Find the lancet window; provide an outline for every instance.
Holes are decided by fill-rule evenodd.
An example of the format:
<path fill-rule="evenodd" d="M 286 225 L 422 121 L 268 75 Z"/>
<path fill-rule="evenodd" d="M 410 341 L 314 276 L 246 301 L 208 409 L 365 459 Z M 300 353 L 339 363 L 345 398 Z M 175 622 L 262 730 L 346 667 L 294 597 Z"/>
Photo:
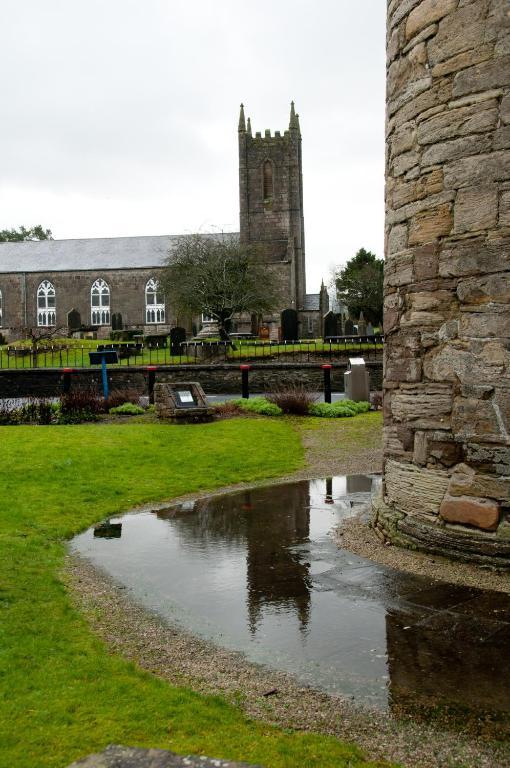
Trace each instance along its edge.
<path fill-rule="evenodd" d="M 165 299 L 158 282 L 155 278 L 151 278 L 146 284 L 145 291 L 146 317 L 146 324 L 158 324 L 165 323 Z"/>
<path fill-rule="evenodd" d="M 49 280 L 44 280 L 39 285 L 37 293 L 37 325 L 40 327 L 51 327 L 56 325 L 56 293 L 54 285 Z"/>
<path fill-rule="evenodd" d="M 91 288 L 91 324 L 95 326 L 106 325 L 110 325 L 110 289 L 108 284 L 103 279 L 99 278 L 93 284 Z"/>

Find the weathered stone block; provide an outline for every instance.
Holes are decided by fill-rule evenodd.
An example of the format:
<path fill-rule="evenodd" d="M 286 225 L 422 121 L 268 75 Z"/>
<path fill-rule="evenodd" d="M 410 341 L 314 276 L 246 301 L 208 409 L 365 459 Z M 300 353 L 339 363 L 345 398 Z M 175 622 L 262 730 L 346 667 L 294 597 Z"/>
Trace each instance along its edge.
<path fill-rule="evenodd" d="M 490 475 L 478 473 L 474 469 L 465 464 L 461 464 L 456 467 L 450 479 L 448 490 L 449 496 L 467 496 L 485 498 L 489 498 L 502 501 L 506 501 L 510 500 L 510 478 L 505 478 L 494 475 Z"/>
<path fill-rule="evenodd" d="M 414 249 L 414 273 L 416 281 L 420 281 L 432 279 L 438 276 L 439 252 L 438 243 L 432 243 L 427 245 L 418 247 Z"/>
<path fill-rule="evenodd" d="M 388 102 L 388 113 L 390 117 L 394 115 L 393 124 L 395 128 L 436 107 L 444 105 L 451 100 L 452 92 L 452 82 L 444 77 L 436 84 L 429 87 L 425 88 L 423 92 L 413 98 L 403 105 L 399 102 Z M 424 84 L 426 87 L 426 82 L 424 79 Z"/>
<path fill-rule="evenodd" d="M 403 314 L 400 321 L 402 328 L 438 328 L 444 321 L 444 315 L 438 312 L 414 311 L 408 311 Z"/>
<path fill-rule="evenodd" d="M 437 515 L 448 486 L 448 475 L 446 471 L 436 470 L 423 468 L 389 459 L 386 464 L 385 478 L 386 482 L 386 499 L 388 503 L 393 504 L 399 509 L 414 514 L 421 512 L 432 515 Z"/>
<path fill-rule="evenodd" d="M 450 291 L 439 291 L 431 291 L 409 292 L 407 299 L 409 304 L 414 311 L 419 312 L 426 312 L 447 311 L 451 307 L 454 297 Z"/>
<path fill-rule="evenodd" d="M 510 124 L 510 93 L 504 97 L 501 102 L 500 109 L 500 115 L 501 121 L 505 124 Z"/>
<path fill-rule="evenodd" d="M 391 98 L 396 91 L 401 91 L 417 80 L 430 77 L 428 73 L 426 45 L 423 42 L 414 46 L 407 55 L 393 61 L 388 70 L 387 83 L 387 92 Z"/>
<path fill-rule="evenodd" d="M 510 305 L 510 272 L 504 273 L 497 273 L 483 277 L 474 278 L 470 278 L 460 281 L 457 287 L 457 295 L 460 301 L 465 304 L 478 304 L 492 302 Z"/>
<path fill-rule="evenodd" d="M 421 2 L 421 0 L 391 0 L 388 6 L 388 28 L 391 30 L 404 19 L 411 10 Z"/>
<path fill-rule="evenodd" d="M 409 40 L 415 35 L 425 28 L 433 23 L 438 21 L 455 9 L 457 4 L 457 0 L 423 0 L 417 7 L 412 10 L 407 19 L 406 26 L 406 39 Z"/>
<path fill-rule="evenodd" d="M 446 189 L 457 189 L 468 186 L 475 186 L 480 184 L 487 185 L 497 181 L 502 181 L 510 178 L 510 150 L 501 150 L 495 152 L 462 158 L 447 164 L 444 169 Z"/>
<path fill-rule="evenodd" d="M 482 500 L 465 496 L 456 497 L 446 496 L 441 504 L 440 511 L 440 515 L 443 520 L 452 523 L 457 523 L 465 525 L 472 525 L 478 528 L 491 531 L 496 530 L 499 522 L 500 510 L 498 502 L 488 500 Z"/>
<path fill-rule="evenodd" d="M 495 185 L 485 187 L 468 188 L 459 190 L 455 203 L 454 212 L 454 233 L 459 234 L 484 230 L 496 226 L 498 209 L 498 191 Z"/>
<path fill-rule="evenodd" d="M 387 380 L 397 382 L 417 382 L 421 380 L 422 370 L 422 361 L 418 358 L 396 357 L 392 357 L 387 362 L 385 374 Z"/>
<path fill-rule="evenodd" d="M 421 159 L 421 164 L 422 168 L 452 161 L 472 155 L 477 155 L 481 153 L 490 151 L 492 147 L 492 136 L 483 134 L 475 134 L 470 136 L 464 136 L 460 138 L 434 144 L 427 148 L 423 153 Z"/>
<path fill-rule="evenodd" d="M 450 244 L 444 247 L 439 256 L 439 273 L 441 277 L 457 277 L 473 275 L 483 275 L 510 270 L 510 238 L 502 238 L 497 241 L 489 241 L 483 237 Z"/>
<path fill-rule="evenodd" d="M 406 152 L 395 157 L 392 168 L 393 175 L 396 177 L 403 175 L 412 168 L 418 165 L 420 160 L 420 155 L 416 152 L 412 151 L 410 152 Z"/>
<path fill-rule="evenodd" d="M 392 394 L 391 410 L 393 418 L 397 421 L 412 424 L 415 429 L 444 429 L 449 427 L 452 408 L 452 395 L 451 386 L 431 383 L 400 388 Z"/>
<path fill-rule="evenodd" d="M 502 56 L 479 64 L 462 71 L 455 76 L 453 87 L 453 97 L 459 97 L 467 94 L 486 90 L 498 87 L 510 85 L 510 56 Z"/>
<path fill-rule="evenodd" d="M 394 133 L 389 140 L 391 149 L 391 155 L 394 156 L 401 154 L 412 149 L 415 145 L 416 133 L 416 127 L 414 123 L 408 123 L 403 125 L 396 131 Z"/>
<path fill-rule="evenodd" d="M 456 397 L 454 401 L 451 420 L 452 430 L 456 437 L 466 441 L 480 442 L 501 444 L 504 440 L 500 426 L 500 421 L 492 400 L 483 400 L 471 398 Z"/>
<path fill-rule="evenodd" d="M 419 213 L 412 219 L 409 234 L 409 245 L 421 245 L 435 240 L 442 236 L 450 234 L 453 224 L 453 218 L 450 204 L 446 203 L 431 210 L 427 210 Z"/>
<path fill-rule="evenodd" d="M 450 59 L 460 53 L 464 53 L 465 61 L 465 67 L 476 64 L 481 60 L 477 54 L 480 48 L 489 47 L 483 45 L 485 41 L 484 37 L 489 0 L 476 0 L 478 1 L 457 9 L 454 13 L 450 13 L 443 18 L 439 25 L 438 34 L 430 42 L 428 47 L 430 62 L 433 66 L 446 59 Z M 440 74 L 435 76 L 442 76 L 449 71 L 440 70 Z M 491 45 L 489 54 L 492 54 L 493 47 Z"/>
<path fill-rule="evenodd" d="M 428 441 L 427 437 L 428 433 L 425 431 L 415 431 L 413 459 L 414 463 L 420 466 L 425 466 L 428 458 Z"/>
<path fill-rule="evenodd" d="M 90 756 L 72 764 L 67 768 L 251 768 L 262 768 L 250 764 L 234 762 L 208 758 L 204 756 L 182 756 L 170 751 L 155 749 L 145 749 L 111 745 L 102 752 Z"/>
<path fill-rule="evenodd" d="M 396 287 L 405 285 L 413 282 L 413 260 L 412 253 L 407 252 L 393 255 L 388 253 L 385 264 L 384 277 L 385 285 L 389 287 Z"/>
<path fill-rule="evenodd" d="M 510 191 L 502 193 L 500 198 L 499 207 L 499 225 L 502 227 L 510 227 Z"/>
<path fill-rule="evenodd" d="M 417 130 L 417 140 L 420 145 L 433 144 L 471 134 L 484 133 L 495 128 L 498 120 L 498 100 L 494 98 L 487 101 L 453 109 L 449 109 L 432 116 L 426 120 L 420 121 Z"/>
<path fill-rule="evenodd" d="M 496 150 L 506 149 L 510 148 L 510 125 L 502 127 L 495 131 L 494 135 L 493 144 L 493 149 Z"/>
<path fill-rule="evenodd" d="M 388 253 L 392 254 L 403 251 L 407 248 L 408 233 L 407 224 L 400 224 L 391 228 L 388 238 L 387 249 Z"/>
<path fill-rule="evenodd" d="M 493 51 L 493 46 L 489 44 L 487 45 L 482 45 L 476 50 L 469 50 L 452 56 L 446 60 L 436 64 L 432 67 L 431 71 L 433 78 L 443 77 L 449 74 L 457 72 L 471 66 L 490 59 Z M 446 50 L 435 45 L 432 52 L 429 48 L 429 54 L 433 60 L 439 60 L 439 56 L 445 56 Z M 474 34 L 479 35 L 483 25 L 478 25 L 477 29 L 473 30 Z M 459 44 L 459 37 L 455 41 L 455 47 L 458 48 Z M 436 43 L 436 39 L 432 42 Z M 450 48 L 450 54 L 452 49 Z"/>
<path fill-rule="evenodd" d="M 391 193 L 392 204 L 396 209 L 413 202 L 424 199 L 432 195 L 439 193 L 443 190 L 443 173 L 441 169 L 435 169 L 434 171 L 424 174 L 414 181 L 408 182 L 398 181 L 395 185 Z"/>
<path fill-rule="evenodd" d="M 480 444 L 470 442 L 467 446 L 465 454 L 466 460 L 471 465 L 483 471 L 506 476 L 510 475 L 510 447 Z"/>
<path fill-rule="evenodd" d="M 470 312 L 466 311 L 461 314 L 459 325 L 459 336 L 482 338 L 508 338 L 510 323 L 510 307 L 502 305 L 497 305 L 491 304 L 490 306 L 484 305 L 479 306 L 479 311 Z"/>

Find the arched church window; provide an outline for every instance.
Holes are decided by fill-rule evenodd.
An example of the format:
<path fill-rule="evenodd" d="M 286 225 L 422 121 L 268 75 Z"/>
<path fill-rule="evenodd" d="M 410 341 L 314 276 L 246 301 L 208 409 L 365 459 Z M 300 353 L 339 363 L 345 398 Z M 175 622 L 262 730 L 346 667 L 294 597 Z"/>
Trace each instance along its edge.
<path fill-rule="evenodd" d="M 50 327 L 56 325 L 56 293 L 54 285 L 49 280 L 44 280 L 39 285 L 37 293 L 37 325 L 40 327 Z"/>
<path fill-rule="evenodd" d="M 263 165 L 263 192 L 264 202 L 267 203 L 271 201 L 273 197 L 273 166 L 270 160 L 266 160 Z"/>
<path fill-rule="evenodd" d="M 158 282 L 155 278 L 151 278 L 146 284 L 145 291 L 146 317 L 146 324 L 156 324 L 165 323 L 165 300 Z"/>
<path fill-rule="evenodd" d="M 91 290 L 91 324 L 96 326 L 105 325 L 110 325 L 110 288 L 104 279 L 100 278 L 93 283 Z"/>

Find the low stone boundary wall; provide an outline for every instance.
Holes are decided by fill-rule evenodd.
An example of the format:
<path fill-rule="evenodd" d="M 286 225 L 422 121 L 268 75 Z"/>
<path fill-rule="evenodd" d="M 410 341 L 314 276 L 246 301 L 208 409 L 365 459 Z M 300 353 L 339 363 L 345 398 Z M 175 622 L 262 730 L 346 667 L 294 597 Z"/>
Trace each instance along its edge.
<path fill-rule="evenodd" d="M 199 382 L 207 394 L 241 394 L 241 373 L 239 365 L 223 364 L 219 365 L 186 365 L 158 366 L 155 371 L 155 381 L 166 383 L 182 380 Z M 250 393 L 269 392 L 283 386 L 293 384 L 303 385 L 311 391 L 323 391 L 323 371 L 318 364 L 262 363 L 252 365 L 249 376 Z M 60 369 L 18 369 L 0 371 L 0 398 L 41 397 L 57 397 L 63 392 L 64 371 Z M 146 366 L 121 367 L 107 370 L 110 389 L 134 389 L 141 395 L 147 395 L 149 387 L 149 372 Z M 96 388 L 101 391 L 101 369 L 75 369 L 71 374 L 71 388 Z M 372 390 L 382 390 L 382 361 L 367 361 Z M 331 371 L 332 391 L 343 391 L 343 374 L 347 368 L 346 364 L 333 364 Z"/>

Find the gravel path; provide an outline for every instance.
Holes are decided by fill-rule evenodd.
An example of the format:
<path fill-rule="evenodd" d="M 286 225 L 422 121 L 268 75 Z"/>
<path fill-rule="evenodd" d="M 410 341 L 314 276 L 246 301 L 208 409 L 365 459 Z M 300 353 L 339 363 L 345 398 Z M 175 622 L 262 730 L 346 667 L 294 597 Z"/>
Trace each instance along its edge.
<path fill-rule="evenodd" d="M 450 732 L 419 722 L 361 708 L 350 700 L 325 694 L 302 686 L 288 675 L 249 663 L 241 654 L 214 646 L 167 623 L 132 600 L 125 589 L 83 559 L 69 556 L 64 577 L 75 602 L 86 615 L 94 631 L 115 651 L 175 685 L 188 686 L 201 693 L 221 694 L 251 717 L 289 728 L 326 733 L 357 744 L 369 758 L 390 760 L 410 768 L 510 768 L 510 744 L 503 745 L 486 738 Z M 375 433 L 362 450 L 355 451 L 347 444 L 342 447 L 342 423 L 311 431 L 300 425 L 307 453 L 307 468 L 286 480 L 335 474 L 368 473 L 380 471 L 381 453 L 377 446 L 380 437 Z M 406 552 L 384 547 L 363 520 L 354 519 L 338 533 L 340 543 L 355 552 L 392 566 L 412 570 Z M 429 561 L 415 566 L 413 572 L 424 573 L 418 569 L 427 567 L 427 575 L 454 579 L 459 563 L 446 572 L 442 563 L 431 572 Z M 418 564 L 421 557 L 412 553 Z"/>

